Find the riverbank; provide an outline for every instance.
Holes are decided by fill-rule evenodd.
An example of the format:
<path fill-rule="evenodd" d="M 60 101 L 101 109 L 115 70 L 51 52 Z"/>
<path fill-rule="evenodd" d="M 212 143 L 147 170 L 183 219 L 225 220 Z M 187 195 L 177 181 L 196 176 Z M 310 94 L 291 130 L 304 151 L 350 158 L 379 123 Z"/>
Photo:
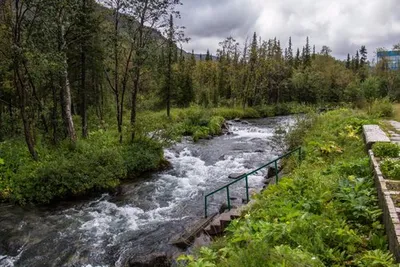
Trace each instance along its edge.
<path fill-rule="evenodd" d="M 165 255 L 169 257 L 180 253 L 178 248 L 170 244 L 174 238 L 204 215 L 204 195 L 230 182 L 228 174 L 248 172 L 281 155 L 285 149 L 283 130 L 288 131 L 296 125 L 298 116 L 284 116 L 262 119 L 248 119 L 247 123 L 231 121 L 230 134 L 193 142 L 190 137 L 186 137 L 164 150 L 164 155 L 173 167 L 165 171 L 149 173 L 132 180 L 123 180 L 117 195 L 108 194 L 86 197 L 77 201 L 54 202 L 54 206 L 24 207 L 4 204 L 0 205 L 0 254 L 8 257 L 0 263 L 1 267 L 8 262 L 17 266 L 41 267 L 45 265 L 64 266 L 129 266 L 128 262 L 134 262 L 146 255 Z M 209 200 L 209 212 L 217 212 L 227 195 L 222 192 Z M 262 188 L 266 172 L 260 172 L 250 177 L 249 188 Z M 231 187 L 231 196 L 239 200 L 246 196 L 242 184 Z"/>
<path fill-rule="evenodd" d="M 104 123 L 95 131 L 91 131 L 87 139 L 80 139 L 73 148 L 68 142 L 63 142 L 55 146 L 37 134 L 37 146 L 39 161 L 32 160 L 22 139 L 12 139 L 0 143 L 0 201 L 16 203 L 21 205 L 30 204 L 46 204 L 63 199 L 69 199 L 87 195 L 92 192 L 113 192 L 123 180 L 134 179 L 143 173 L 159 170 L 169 166 L 163 156 L 163 148 L 179 140 L 184 136 L 192 136 L 194 141 L 222 134 L 224 119 L 245 118 L 256 118 L 309 112 L 315 108 L 295 103 L 244 109 L 221 108 L 209 109 L 194 107 L 183 109 L 174 109 L 169 119 L 164 112 L 143 112 L 139 114 L 136 140 L 132 143 L 125 140 L 119 144 L 119 138 L 114 126 Z M 124 130 L 129 129 L 128 125 L 124 125 Z M 95 129 L 94 124 L 90 128 Z"/>
<path fill-rule="evenodd" d="M 377 123 L 375 119 L 360 111 L 344 110 L 337 110 L 313 118 L 301 124 L 297 130 L 292 133 L 289 139 L 290 145 L 302 145 L 305 152 L 301 166 L 292 165 L 290 174 L 283 178 L 279 184 L 271 186 L 257 197 L 256 203 L 246 212 L 243 218 L 231 224 L 225 237 L 218 240 L 209 248 L 203 247 L 195 257 L 187 256 L 181 257 L 181 263 L 188 266 L 196 266 L 200 263 L 210 266 L 357 266 L 394 266 L 392 255 L 388 252 L 387 243 L 380 220 L 382 211 L 378 208 L 376 191 L 373 185 L 372 173 L 361 135 L 362 124 Z"/>

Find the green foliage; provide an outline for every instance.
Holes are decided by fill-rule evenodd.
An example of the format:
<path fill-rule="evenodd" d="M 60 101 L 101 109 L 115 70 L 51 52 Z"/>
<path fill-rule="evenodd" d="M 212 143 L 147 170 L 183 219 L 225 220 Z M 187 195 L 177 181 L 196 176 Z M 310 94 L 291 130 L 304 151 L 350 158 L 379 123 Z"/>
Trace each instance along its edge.
<path fill-rule="evenodd" d="M 4 142 L 0 144 L 0 157 L 5 159 L 4 165 L 0 165 L 0 199 L 16 202 L 20 204 L 35 203 L 48 203 L 53 200 L 82 195 L 95 191 L 113 190 L 118 186 L 120 179 L 132 177 L 146 171 L 157 169 L 163 160 L 163 151 L 159 143 L 145 139 L 136 141 L 132 144 L 120 144 L 115 142 L 116 138 L 113 134 L 101 131 L 92 132 L 87 140 L 80 140 L 73 149 L 67 142 L 56 149 L 43 147 L 39 151 L 40 160 L 36 162 L 31 159 L 23 143 L 19 141 L 11 142 Z"/>
<path fill-rule="evenodd" d="M 231 223 L 224 241 L 211 248 L 213 252 L 207 252 L 214 257 L 207 257 L 202 253 L 192 257 L 188 266 L 194 266 L 198 263 L 219 266 L 387 266 L 393 266 L 393 256 L 387 252 L 387 244 L 383 235 L 383 227 L 380 221 L 381 212 L 378 206 L 376 193 L 372 181 L 372 174 L 364 151 L 359 128 L 364 123 L 373 122 L 362 113 L 344 109 L 324 114 L 307 123 L 295 135 L 301 138 L 305 153 L 304 160 L 300 166 L 295 167 L 289 175 L 281 180 L 279 184 L 270 186 L 261 194 L 256 196 L 256 202 L 245 211 L 244 217 Z"/>
<path fill-rule="evenodd" d="M 208 126 L 209 130 L 212 135 L 217 135 L 221 134 L 221 127 L 225 120 L 223 117 L 219 116 L 212 116 L 208 124 Z"/>
<path fill-rule="evenodd" d="M 393 104 L 389 99 L 390 98 L 385 98 L 381 99 L 375 99 L 371 104 L 370 111 L 369 109 L 369 114 L 378 118 L 384 117 L 387 118 L 392 117 L 394 113 Z"/>
<path fill-rule="evenodd" d="M 291 150 L 298 147 L 303 144 L 304 140 L 305 137 L 308 132 L 313 124 L 314 124 L 316 118 L 315 114 L 311 113 L 305 117 L 297 117 L 296 120 L 296 127 L 293 128 L 295 129 L 291 129 L 290 134 L 286 136 L 286 142 Z"/>
<path fill-rule="evenodd" d="M 368 227 L 372 226 L 374 222 L 378 221 L 382 212 L 376 204 L 377 202 L 377 198 L 374 192 L 373 182 L 369 179 L 365 178 L 355 178 L 355 176 L 349 176 L 348 178 L 339 180 L 339 187 L 335 196 L 338 201 L 335 207 L 345 215 L 349 223 L 357 224 L 361 230 L 365 226 L 368 232 Z"/>
<path fill-rule="evenodd" d="M 358 266 L 363 267 L 374 267 L 391 266 L 395 266 L 393 258 L 391 254 L 387 252 L 384 252 L 380 250 L 375 250 L 371 251 L 367 251 L 363 254 L 360 257 L 357 261 L 356 260 Z"/>
<path fill-rule="evenodd" d="M 392 159 L 388 158 L 390 159 L 385 159 L 381 162 L 380 167 L 382 172 L 386 179 L 399 180 L 400 180 L 400 159 Z"/>
<path fill-rule="evenodd" d="M 382 158 L 386 157 L 395 158 L 399 157 L 400 153 L 400 146 L 397 144 L 392 143 L 388 142 L 381 142 L 379 143 L 375 143 L 372 148 L 373 152 L 376 157 L 380 157 Z"/>
<path fill-rule="evenodd" d="M 368 102 L 372 102 L 374 100 L 379 97 L 379 89 L 381 84 L 380 83 L 379 79 L 375 77 L 370 77 L 365 80 L 365 81 L 361 83 L 361 91 L 363 95 Z"/>
<path fill-rule="evenodd" d="M 158 143 L 154 141 L 146 139 L 139 140 L 135 140 L 135 142 L 125 145 L 122 152 L 127 172 L 129 178 L 133 178 L 137 175 L 148 171 L 155 170 L 158 168 L 163 159 L 163 153 L 162 146 Z"/>

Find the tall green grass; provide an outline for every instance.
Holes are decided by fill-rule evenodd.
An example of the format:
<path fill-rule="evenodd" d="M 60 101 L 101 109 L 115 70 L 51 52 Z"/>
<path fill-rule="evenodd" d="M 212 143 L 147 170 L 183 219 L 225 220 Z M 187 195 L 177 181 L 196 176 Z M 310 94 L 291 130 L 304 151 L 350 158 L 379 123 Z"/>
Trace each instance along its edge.
<path fill-rule="evenodd" d="M 229 227 L 226 237 L 215 243 L 209 248 L 204 248 L 195 256 L 184 256 L 180 258 L 182 264 L 188 266 L 249 266 L 395 266 L 392 255 L 387 251 L 387 242 L 380 219 L 382 215 L 377 203 L 377 195 L 373 183 L 372 174 L 361 136 L 361 125 L 369 123 L 377 123 L 370 116 L 358 111 L 343 109 L 318 116 L 295 131 L 293 139 L 300 140 L 305 151 L 303 162 L 299 166 L 294 160 L 288 165 L 291 172 L 276 185 L 270 186 L 261 194 L 257 195 L 255 203 L 247 209 L 242 219 L 234 221 Z"/>

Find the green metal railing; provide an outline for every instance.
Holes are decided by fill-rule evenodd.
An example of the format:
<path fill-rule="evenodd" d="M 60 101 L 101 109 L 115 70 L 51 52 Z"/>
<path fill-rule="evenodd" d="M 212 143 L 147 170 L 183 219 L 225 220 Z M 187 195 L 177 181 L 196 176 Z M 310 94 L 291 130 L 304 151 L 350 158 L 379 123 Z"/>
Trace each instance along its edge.
<path fill-rule="evenodd" d="M 238 177 L 238 178 L 226 185 L 206 195 L 204 199 L 205 209 L 205 218 L 207 218 L 208 197 L 225 189 L 226 189 L 227 197 L 227 201 L 228 209 L 231 210 L 230 195 L 229 186 L 230 186 L 237 183 L 242 180 L 245 179 L 246 187 L 246 199 L 248 203 L 249 201 L 249 196 L 248 177 L 269 166 L 273 164 L 276 171 L 275 174 L 275 181 L 277 184 L 279 179 L 278 168 L 278 161 L 289 156 L 290 156 L 295 153 L 298 152 L 298 157 L 299 163 L 301 160 L 301 154 L 302 150 L 301 147 L 299 147 L 273 160 L 253 171 L 249 173 L 244 174 Z"/>

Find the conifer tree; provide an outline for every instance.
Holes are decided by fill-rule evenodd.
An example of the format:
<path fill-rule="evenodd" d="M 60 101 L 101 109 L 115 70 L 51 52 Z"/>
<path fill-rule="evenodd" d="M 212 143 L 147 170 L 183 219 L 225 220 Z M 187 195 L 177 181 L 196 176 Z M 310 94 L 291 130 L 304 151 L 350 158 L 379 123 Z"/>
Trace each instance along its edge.
<path fill-rule="evenodd" d="M 306 40 L 306 46 L 304 48 L 304 56 L 303 61 L 304 59 L 304 65 L 306 66 L 310 66 L 311 62 L 311 50 L 309 42 L 309 37 L 307 37 Z"/>
<path fill-rule="evenodd" d="M 290 66 L 293 66 L 293 54 L 292 41 L 290 36 L 289 39 L 289 46 L 287 52 L 287 60 Z"/>
<path fill-rule="evenodd" d="M 209 49 L 207 49 L 205 60 L 206 61 L 212 61 L 212 58 L 210 54 Z"/>
<path fill-rule="evenodd" d="M 360 67 L 362 68 L 367 62 L 367 50 L 365 46 L 361 46 L 360 53 Z"/>
<path fill-rule="evenodd" d="M 350 55 L 348 52 L 346 64 L 346 68 L 349 69 L 351 68 L 351 60 Z"/>
<path fill-rule="evenodd" d="M 360 62 L 359 52 L 357 49 L 356 54 L 356 55 L 354 59 L 354 70 L 357 71 L 359 70 Z"/>
<path fill-rule="evenodd" d="M 294 64 L 295 68 L 298 68 L 299 67 L 301 63 L 300 54 L 300 50 L 301 49 L 297 48 L 296 56 Z"/>
<path fill-rule="evenodd" d="M 312 59 L 315 59 L 316 55 L 316 47 L 314 44 L 313 47 Z"/>

